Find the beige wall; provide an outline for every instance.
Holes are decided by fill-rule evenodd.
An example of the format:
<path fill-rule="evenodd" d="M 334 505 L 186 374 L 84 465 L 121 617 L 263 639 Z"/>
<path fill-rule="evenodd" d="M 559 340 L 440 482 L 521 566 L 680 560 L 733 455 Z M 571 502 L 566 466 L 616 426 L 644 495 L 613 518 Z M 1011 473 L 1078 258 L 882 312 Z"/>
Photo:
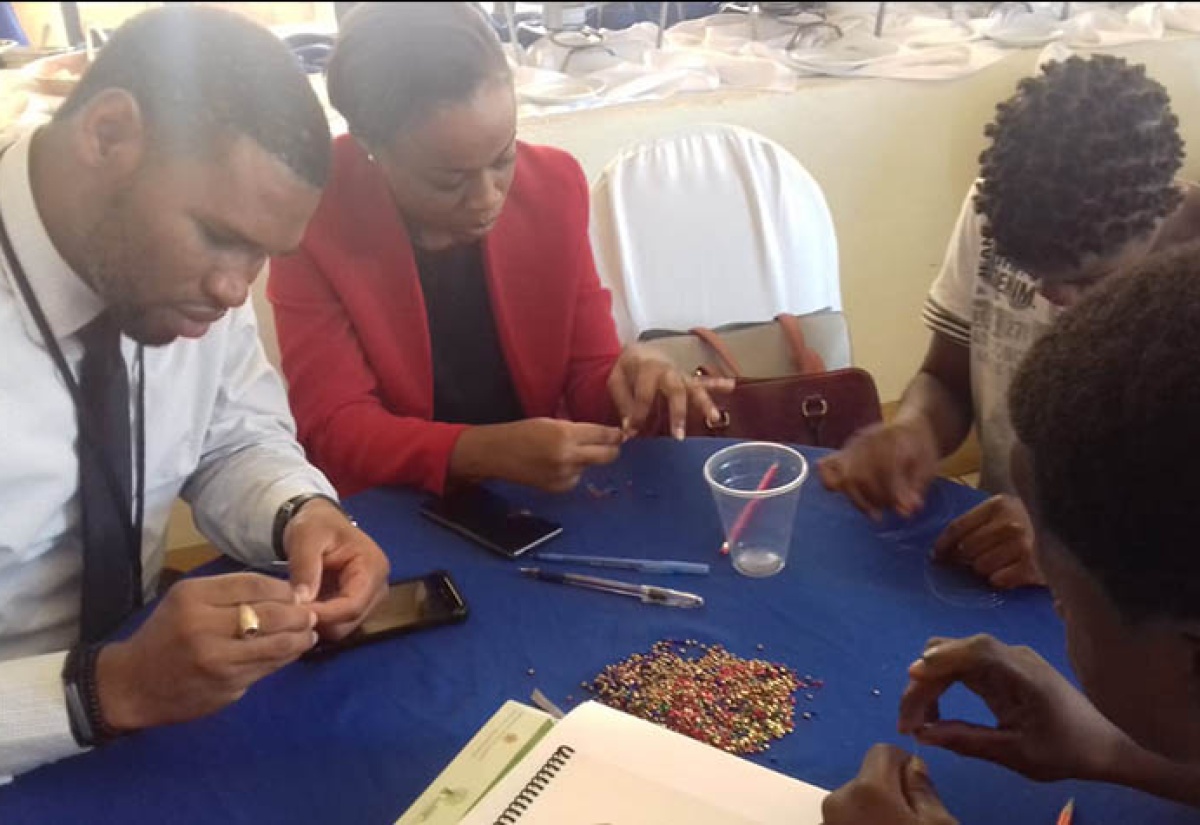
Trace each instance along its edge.
<path fill-rule="evenodd" d="M 839 237 L 844 304 L 850 320 L 855 360 L 875 375 L 884 401 L 897 398 L 919 363 L 928 339 L 918 317 L 923 297 L 940 264 L 944 248 L 983 147 L 982 131 L 998 102 L 1011 95 L 1020 77 L 1035 70 L 1038 50 L 1022 50 L 982 73 L 956 81 L 898 81 L 870 79 L 815 79 L 788 95 L 723 93 L 529 120 L 520 129 L 523 139 L 556 145 L 574 153 L 593 178 L 625 143 L 694 123 L 719 120 L 755 129 L 791 150 L 824 187 Z M 1113 49 L 1148 66 L 1149 73 L 1168 86 L 1191 154 L 1185 172 L 1200 179 L 1200 38 Z M 683 289 L 687 273 L 679 273 Z"/>
<path fill-rule="evenodd" d="M 983 145 L 982 130 L 997 103 L 1011 94 L 1019 78 L 1035 70 L 1037 50 L 1019 51 L 994 67 L 966 79 L 936 82 L 818 79 L 793 94 L 717 93 L 523 121 L 520 131 L 523 140 L 560 146 L 576 155 L 591 178 L 628 142 L 697 122 L 726 121 L 754 129 L 783 144 L 803 162 L 825 189 L 839 237 L 844 305 L 850 321 L 856 361 L 875 375 L 884 401 L 896 399 L 919 363 L 928 338 L 918 319 L 922 299 L 940 264 L 945 245 Z M 1113 52 L 1147 64 L 1151 74 L 1169 87 L 1187 144 L 1193 149 L 1184 171 L 1200 180 L 1200 38 L 1126 47 Z M 185 546 L 199 540 L 182 510 L 171 536 L 172 546 Z M 260 301 L 260 315 L 270 325 L 269 308 Z"/>

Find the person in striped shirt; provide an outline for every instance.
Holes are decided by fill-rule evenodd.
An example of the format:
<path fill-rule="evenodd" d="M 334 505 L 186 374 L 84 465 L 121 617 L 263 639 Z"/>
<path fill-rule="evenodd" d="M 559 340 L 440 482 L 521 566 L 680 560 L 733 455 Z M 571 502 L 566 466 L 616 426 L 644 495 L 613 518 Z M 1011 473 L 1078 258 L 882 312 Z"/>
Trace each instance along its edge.
<path fill-rule="evenodd" d="M 949 525 L 934 545 L 937 559 L 966 564 L 1001 589 L 1044 583 L 1033 556 L 1031 523 L 1013 488 L 1007 461 L 1014 441 L 1006 403 L 1010 380 L 1028 350 L 1064 310 L 1113 272 L 1126 270 L 1150 254 L 1200 237 L 1200 190 L 1178 179 L 1184 148 L 1166 90 L 1140 67 L 1113 56 L 1097 55 L 1047 64 L 1038 76 L 1022 80 L 1014 96 L 997 107 L 996 117 L 984 132 L 991 141 L 981 156 L 981 169 L 965 200 L 939 274 L 930 291 L 922 315 L 933 336 L 919 372 L 906 389 L 893 421 L 866 430 L 819 466 L 822 481 L 877 519 L 888 508 L 906 516 L 918 512 L 941 459 L 956 450 L 975 427 L 981 444 L 981 487 L 994 495 Z"/>

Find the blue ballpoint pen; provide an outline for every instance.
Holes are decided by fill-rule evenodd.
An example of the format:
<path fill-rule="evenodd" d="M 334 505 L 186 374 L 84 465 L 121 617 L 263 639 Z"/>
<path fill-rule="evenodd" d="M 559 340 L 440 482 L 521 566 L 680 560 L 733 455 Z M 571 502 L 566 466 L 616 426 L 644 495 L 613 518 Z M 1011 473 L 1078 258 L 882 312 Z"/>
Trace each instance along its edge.
<path fill-rule="evenodd" d="M 704 599 L 698 595 L 652 585 L 636 584 L 584 575 L 546 571 L 536 568 L 521 567 L 519 572 L 528 577 L 550 582 L 569 585 L 638 598 L 643 602 L 681 608 L 697 608 L 704 606 Z"/>
<path fill-rule="evenodd" d="M 555 552 L 538 552 L 531 557 L 544 561 L 569 563 L 614 569 L 625 569 L 651 573 L 708 575 L 711 567 L 707 563 L 661 560 L 563 554 Z"/>

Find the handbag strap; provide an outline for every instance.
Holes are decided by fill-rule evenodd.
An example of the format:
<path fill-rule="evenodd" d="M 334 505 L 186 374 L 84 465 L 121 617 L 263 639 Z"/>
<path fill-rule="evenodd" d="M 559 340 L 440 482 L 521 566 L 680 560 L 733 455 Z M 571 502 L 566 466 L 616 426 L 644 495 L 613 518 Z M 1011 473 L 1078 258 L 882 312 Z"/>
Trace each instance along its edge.
<path fill-rule="evenodd" d="M 689 333 L 699 338 L 712 349 L 716 355 L 725 374 L 721 377 L 742 378 L 743 374 L 736 359 L 716 333 L 710 329 L 702 327 L 696 327 L 689 330 Z"/>
<path fill-rule="evenodd" d="M 786 313 L 781 313 L 774 318 L 784 333 L 784 337 L 789 349 L 795 369 L 801 374 L 809 374 L 825 372 L 826 368 L 823 360 L 820 354 L 808 347 L 800 323 L 796 316 Z"/>

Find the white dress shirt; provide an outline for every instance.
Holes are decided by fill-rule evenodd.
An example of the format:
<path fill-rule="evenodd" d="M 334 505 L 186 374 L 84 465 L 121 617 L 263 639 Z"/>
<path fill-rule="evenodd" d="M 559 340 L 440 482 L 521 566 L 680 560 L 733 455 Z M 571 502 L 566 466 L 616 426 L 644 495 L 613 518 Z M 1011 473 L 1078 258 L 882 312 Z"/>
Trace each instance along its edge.
<path fill-rule="evenodd" d="M 82 552 L 79 519 L 76 410 L 7 264 L 0 254 L 0 783 L 40 764 L 80 752 L 69 728 L 61 677 L 65 652 L 78 638 Z M 264 355 L 249 302 L 218 321 L 203 338 L 145 350 L 146 443 L 144 532 L 142 537 L 143 587 L 148 599 L 153 594 L 163 562 L 165 533 L 172 502 L 180 495 L 191 504 L 200 530 L 225 553 L 251 564 L 264 565 L 274 558 L 270 539 L 276 510 L 290 497 L 312 491 L 334 495 L 328 480 L 304 460 L 281 382 Z M 0 157 L 0 211 L 18 257 L 69 365 L 76 371 L 83 352 L 77 333 L 104 308 L 98 296 L 73 272 L 54 247 L 35 205 L 29 174 L 30 135 L 24 135 Z M 132 388 L 136 386 L 136 344 L 121 339 Z"/>

